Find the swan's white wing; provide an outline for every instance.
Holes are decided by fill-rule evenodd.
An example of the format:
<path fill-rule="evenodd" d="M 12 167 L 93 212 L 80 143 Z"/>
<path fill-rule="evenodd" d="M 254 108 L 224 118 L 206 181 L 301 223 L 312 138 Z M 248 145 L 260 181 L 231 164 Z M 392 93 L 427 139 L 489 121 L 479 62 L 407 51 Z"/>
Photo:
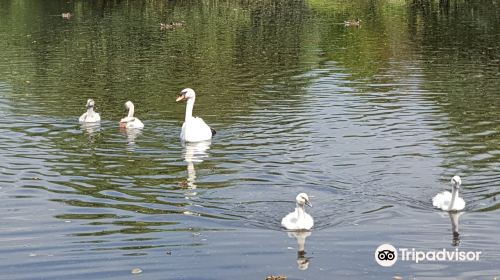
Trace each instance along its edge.
<path fill-rule="evenodd" d="M 290 213 L 283 218 L 281 222 L 281 225 L 285 228 L 289 230 L 308 230 L 312 228 L 314 223 L 313 219 L 309 214 L 305 213 L 303 215 L 300 220 L 299 218 L 298 220 L 298 215 L 297 210 L 295 211 Z"/>
<path fill-rule="evenodd" d="M 144 125 L 139 119 L 134 117 L 134 120 L 127 122 L 127 123 L 126 127 L 128 128 L 132 128 L 141 129 L 145 126 Z"/>
<path fill-rule="evenodd" d="M 459 211 L 464 209 L 465 207 L 465 202 L 462 197 L 457 197 L 454 203 L 453 208 L 452 210 Z"/>
<path fill-rule="evenodd" d="M 433 206 L 439 208 L 443 210 L 448 210 L 449 204 L 451 201 L 451 193 L 447 191 L 446 191 L 439 193 L 435 196 L 434 196 L 432 200 L 433 202 Z"/>
<path fill-rule="evenodd" d="M 282 219 L 281 224 L 284 228 L 291 230 L 297 229 L 297 215 L 295 211 L 288 214 Z"/>
<path fill-rule="evenodd" d="M 452 209 L 448 209 L 451 202 L 452 196 L 451 192 L 446 191 L 444 192 L 438 193 L 432 200 L 433 202 L 433 206 L 441 209 L 442 210 L 447 211 L 451 210 L 458 211 L 463 210 L 465 206 L 465 202 L 462 197 L 457 197 L 454 202 Z"/>
<path fill-rule="evenodd" d="M 85 122 L 85 121 L 87 114 L 86 112 L 84 113 L 80 116 L 79 121 L 81 123 Z"/>
<path fill-rule="evenodd" d="M 314 220 L 313 220 L 312 216 L 311 216 L 307 213 L 305 213 L 305 216 L 301 224 L 302 228 L 308 230 L 312 228 L 314 224 Z"/>
<path fill-rule="evenodd" d="M 181 140 L 188 142 L 197 142 L 210 140 L 212 137 L 212 132 L 210 128 L 201 118 L 197 117 L 194 117 L 185 122 L 184 122 L 181 133 Z"/>
<path fill-rule="evenodd" d="M 99 122 L 100 120 L 100 116 L 98 113 L 94 112 L 89 112 L 91 113 L 86 112 L 80 116 L 79 121 L 81 123 L 86 123 Z"/>
<path fill-rule="evenodd" d="M 125 123 L 125 127 L 130 129 L 134 128 L 141 129 L 145 126 L 144 125 L 138 118 L 134 117 L 128 117 L 128 116 L 126 117 L 121 119 L 120 122 L 121 124 Z"/>

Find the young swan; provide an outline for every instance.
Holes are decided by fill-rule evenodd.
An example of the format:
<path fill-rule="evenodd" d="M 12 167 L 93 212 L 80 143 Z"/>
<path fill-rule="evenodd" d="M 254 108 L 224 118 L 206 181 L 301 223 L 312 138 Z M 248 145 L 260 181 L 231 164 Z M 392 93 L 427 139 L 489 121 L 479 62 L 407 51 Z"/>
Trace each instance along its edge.
<path fill-rule="evenodd" d="M 296 198 L 296 206 L 295 210 L 284 217 L 281 222 L 281 225 L 288 230 L 309 230 L 313 227 L 314 223 L 313 219 L 310 215 L 305 212 L 304 205 L 308 205 L 308 206 L 312 207 L 311 203 L 310 203 L 308 195 L 304 193 L 299 193 Z"/>
<path fill-rule="evenodd" d="M 456 175 L 451 180 L 452 188 L 452 192 L 445 191 L 440 193 L 433 197 L 432 202 L 433 202 L 433 206 L 445 211 L 458 211 L 463 210 L 465 206 L 465 202 L 459 195 L 459 190 L 461 183 L 461 178 Z"/>
<path fill-rule="evenodd" d="M 128 110 L 128 116 L 120 120 L 120 127 L 126 128 L 129 129 L 138 128 L 136 129 L 141 129 L 145 126 L 144 125 L 139 119 L 133 116 L 134 114 L 134 104 L 130 101 L 125 102 L 125 106 Z"/>
<path fill-rule="evenodd" d="M 91 123 L 100 122 L 100 117 L 99 113 L 95 112 L 94 111 L 94 106 L 95 104 L 93 99 L 88 99 L 86 104 L 87 112 L 84 113 L 80 116 L 79 121 L 81 123 Z"/>

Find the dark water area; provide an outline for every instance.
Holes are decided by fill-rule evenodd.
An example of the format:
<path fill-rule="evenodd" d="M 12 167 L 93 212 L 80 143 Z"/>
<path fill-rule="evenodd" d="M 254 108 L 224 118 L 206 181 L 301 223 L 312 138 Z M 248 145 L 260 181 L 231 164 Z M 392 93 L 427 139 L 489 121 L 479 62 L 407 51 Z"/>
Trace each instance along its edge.
<path fill-rule="evenodd" d="M 290 279 L 427 279 L 500 279 L 500 203 L 496 200 L 500 192 L 500 4 L 496 1 L 62 1 L 1 0 L 0 5 L 0 239 L 0 279 L 264 279 L 270 275 L 285 275 Z M 374 259 L 375 248 L 384 243 L 417 250 L 482 251 L 480 261 L 398 261 L 393 267 L 381 267 Z M 176 94 L 187 86 L 197 90 L 194 112 L 218 131 L 211 143 L 182 144 L 179 138 L 186 105 L 175 103 Z M 294 209 L 294 197 L 301 191 L 313 196 L 310 212 L 316 223 L 311 233 L 293 234 L 280 229 L 280 219 Z M 462 213 L 452 214 L 433 208 L 431 199 L 437 193 L 451 188 L 449 181 L 454 174 L 462 176 L 461 195 L 467 203 Z M 141 132 L 119 130 L 126 100 L 132 100 L 145 127 Z M 89 97 L 94 99 L 102 120 L 100 126 L 82 126 L 77 122 Z M 183 27 L 162 31 L 160 23 L 183 22 Z M 345 27 L 344 20 L 361 18 L 361 27 Z M 136 266 L 143 270 L 138 276 L 130 273 Z"/>

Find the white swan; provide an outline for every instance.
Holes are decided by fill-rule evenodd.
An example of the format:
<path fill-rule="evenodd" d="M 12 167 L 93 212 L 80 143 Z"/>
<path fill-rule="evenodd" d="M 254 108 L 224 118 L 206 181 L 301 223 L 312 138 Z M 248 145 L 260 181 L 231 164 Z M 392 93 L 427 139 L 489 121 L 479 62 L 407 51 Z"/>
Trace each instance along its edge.
<path fill-rule="evenodd" d="M 87 112 L 84 113 L 80 116 L 79 121 L 81 123 L 91 123 L 100 122 L 100 117 L 99 113 L 95 112 L 94 111 L 94 106 L 95 104 L 93 99 L 88 99 L 86 104 Z"/>
<path fill-rule="evenodd" d="M 145 126 L 144 125 L 139 119 L 133 116 L 134 114 L 134 104 L 130 101 L 125 102 L 125 107 L 129 110 L 128 112 L 128 116 L 120 120 L 120 127 L 126 128 L 129 129 L 138 128 L 136 129 L 141 129 Z"/>
<path fill-rule="evenodd" d="M 310 230 L 313 226 L 314 222 L 311 216 L 305 212 L 304 205 L 309 205 L 307 206 L 313 207 L 309 201 L 308 195 L 304 193 L 299 193 L 296 198 L 296 206 L 295 211 L 290 213 L 283 218 L 281 222 L 282 226 L 289 230 Z"/>
<path fill-rule="evenodd" d="M 183 100 L 187 100 L 186 111 L 185 116 L 185 120 L 183 124 L 180 136 L 181 140 L 187 142 L 197 142 L 210 140 L 216 131 L 212 129 L 204 122 L 202 118 L 192 116 L 193 109 L 195 101 L 195 92 L 190 88 L 186 88 L 180 92 L 176 100 L 178 102 Z"/>
<path fill-rule="evenodd" d="M 456 175 L 451 179 L 452 189 L 451 193 L 447 191 L 439 193 L 433 197 L 432 201 L 434 206 L 442 210 L 447 211 L 459 211 L 465 208 L 465 202 L 459 195 L 459 190 L 461 183 L 461 178 Z"/>

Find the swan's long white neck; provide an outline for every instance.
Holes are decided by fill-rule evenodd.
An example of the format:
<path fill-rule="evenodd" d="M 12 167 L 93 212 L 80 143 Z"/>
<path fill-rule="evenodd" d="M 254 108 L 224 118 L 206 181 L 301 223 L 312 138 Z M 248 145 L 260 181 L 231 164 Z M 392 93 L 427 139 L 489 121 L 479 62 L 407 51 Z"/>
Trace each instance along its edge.
<path fill-rule="evenodd" d="M 91 115 L 94 111 L 93 110 L 93 105 L 92 107 L 88 107 L 87 110 L 87 115 Z"/>
<path fill-rule="evenodd" d="M 458 196 L 458 188 L 454 186 L 453 186 L 452 190 L 451 199 L 448 210 L 452 210 L 455 202 L 457 200 Z"/>
<path fill-rule="evenodd" d="M 302 205 L 297 203 L 296 206 L 296 208 L 298 219 L 300 219 L 304 216 L 305 210 L 304 211 L 304 206 L 302 203 Z"/>
<path fill-rule="evenodd" d="M 134 113 L 134 105 L 130 105 L 128 115 L 128 117 L 133 117 Z"/>
<path fill-rule="evenodd" d="M 185 122 L 192 118 L 192 114 L 195 101 L 195 97 L 190 97 L 192 98 L 188 98 L 187 101 L 185 117 Z"/>

